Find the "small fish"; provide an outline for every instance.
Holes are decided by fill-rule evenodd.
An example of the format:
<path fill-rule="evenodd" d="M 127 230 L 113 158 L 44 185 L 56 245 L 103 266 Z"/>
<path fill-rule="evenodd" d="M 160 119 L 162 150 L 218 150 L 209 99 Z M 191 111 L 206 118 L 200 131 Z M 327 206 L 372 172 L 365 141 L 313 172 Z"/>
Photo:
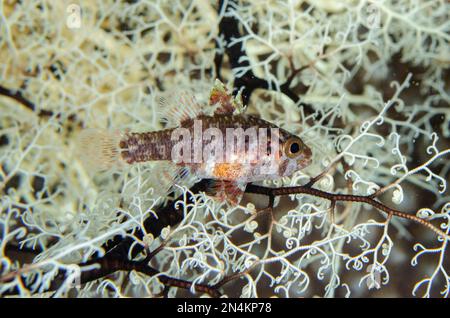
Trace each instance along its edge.
<path fill-rule="evenodd" d="M 172 184 L 180 184 L 189 176 L 211 179 L 211 188 L 208 192 L 220 200 L 235 204 L 239 203 L 245 190 L 246 183 L 277 179 L 284 176 L 289 176 L 310 164 L 312 153 L 300 138 L 279 127 L 258 117 L 243 113 L 243 107 L 239 97 L 233 97 L 220 81 L 217 79 L 209 97 L 209 108 L 214 110 L 213 115 L 207 115 L 204 108 L 192 96 L 182 95 L 179 102 L 168 106 L 166 120 L 173 128 L 149 132 L 137 132 L 111 133 L 103 130 L 89 129 L 82 132 L 80 138 L 81 152 L 87 164 L 101 170 L 151 161 L 162 161 L 170 163 L 171 168 L 166 174 Z"/>

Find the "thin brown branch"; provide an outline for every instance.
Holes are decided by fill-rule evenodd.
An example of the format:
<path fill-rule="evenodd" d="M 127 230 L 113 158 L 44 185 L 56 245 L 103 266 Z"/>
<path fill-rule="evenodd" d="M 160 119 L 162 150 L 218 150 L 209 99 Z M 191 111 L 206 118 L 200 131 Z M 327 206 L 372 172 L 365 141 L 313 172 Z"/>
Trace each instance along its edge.
<path fill-rule="evenodd" d="M 84 284 L 105 277 L 118 271 L 125 271 L 130 272 L 133 270 L 149 276 L 156 276 L 160 282 L 166 286 L 175 287 L 185 289 L 191 289 L 193 284 L 188 281 L 168 276 L 169 275 L 162 274 L 157 270 L 148 265 L 147 261 L 131 261 L 122 257 L 106 256 L 101 258 L 95 259 L 78 265 L 82 268 L 91 265 L 98 264 L 97 268 L 81 272 L 79 283 Z M 63 269 L 57 275 L 45 292 L 58 290 L 61 287 L 65 280 L 66 273 Z M 209 294 L 212 297 L 220 297 L 221 295 L 217 289 L 204 284 L 195 284 L 194 288 L 197 292 Z M 16 277 L 22 278 L 22 274 L 26 272 L 26 265 L 23 269 L 15 272 L 11 272 L 4 276 L 0 277 L 0 282 L 6 283 Z M 16 288 L 2 295 L 4 296 L 11 295 L 18 295 L 20 291 Z M 24 287 L 31 290 L 35 282 L 35 281 L 27 283 L 23 282 Z"/>
<path fill-rule="evenodd" d="M 246 192 L 251 193 L 262 194 L 270 197 L 275 196 L 295 194 L 305 194 L 326 199 L 326 200 L 338 202 L 357 202 L 369 204 L 378 210 L 404 219 L 407 219 L 422 225 L 428 228 L 444 238 L 448 238 L 448 235 L 435 226 L 431 223 L 416 216 L 391 208 L 368 196 L 353 195 L 347 194 L 334 194 L 305 186 L 301 186 L 278 188 L 270 188 L 251 184 L 246 187 Z"/>
<path fill-rule="evenodd" d="M 20 91 L 9 89 L 0 85 L 0 96 L 4 96 L 10 98 L 14 100 L 25 107 L 33 112 L 36 112 L 38 117 L 50 117 L 56 114 L 55 117 L 59 120 L 62 116 L 61 112 L 56 113 L 50 110 L 41 109 L 37 112 L 36 105 L 24 96 L 22 94 Z M 67 116 L 67 120 L 74 121 L 76 117 L 76 114 L 71 114 Z"/>

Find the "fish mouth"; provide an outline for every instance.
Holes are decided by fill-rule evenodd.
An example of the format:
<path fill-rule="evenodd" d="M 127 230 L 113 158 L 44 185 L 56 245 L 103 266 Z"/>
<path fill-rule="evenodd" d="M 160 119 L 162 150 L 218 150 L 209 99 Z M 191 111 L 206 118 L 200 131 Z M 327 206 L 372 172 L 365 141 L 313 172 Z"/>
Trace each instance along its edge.
<path fill-rule="evenodd" d="M 301 158 L 297 160 L 297 163 L 303 168 L 307 167 L 308 166 L 312 163 L 312 153 L 311 149 L 307 148 L 306 147 L 305 152 Z"/>
<path fill-rule="evenodd" d="M 310 152 L 309 155 L 307 153 L 306 155 L 301 157 L 301 158 L 297 160 L 297 165 L 298 163 L 299 169 L 300 169 L 304 168 L 308 166 L 312 163 L 312 157 Z"/>

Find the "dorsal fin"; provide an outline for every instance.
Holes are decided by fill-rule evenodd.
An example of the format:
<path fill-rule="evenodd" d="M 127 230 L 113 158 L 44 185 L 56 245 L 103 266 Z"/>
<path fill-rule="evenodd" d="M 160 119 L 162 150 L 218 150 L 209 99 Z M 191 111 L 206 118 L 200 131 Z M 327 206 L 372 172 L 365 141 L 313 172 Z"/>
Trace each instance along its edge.
<path fill-rule="evenodd" d="M 210 106 L 217 106 L 217 107 L 214 113 L 217 114 L 232 114 L 235 112 L 239 112 L 239 113 L 243 111 L 243 107 L 241 99 L 239 94 L 235 97 L 231 94 L 225 86 L 220 80 L 216 79 L 213 87 L 210 94 L 209 102 Z"/>
<path fill-rule="evenodd" d="M 194 95 L 186 91 L 182 91 L 175 94 L 171 94 L 166 97 L 159 97 L 159 108 L 160 116 L 162 120 L 170 125 L 176 126 L 183 125 L 186 121 L 190 119 L 195 118 L 203 114 L 202 107 L 196 99 Z"/>

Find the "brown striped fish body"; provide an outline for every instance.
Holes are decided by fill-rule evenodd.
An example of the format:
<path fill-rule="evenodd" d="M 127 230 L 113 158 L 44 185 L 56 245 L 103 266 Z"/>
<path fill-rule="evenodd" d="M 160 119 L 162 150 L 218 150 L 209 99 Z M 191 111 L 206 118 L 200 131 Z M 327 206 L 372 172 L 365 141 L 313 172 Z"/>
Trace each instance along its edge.
<path fill-rule="evenodd" d="M 87 131 L 82 137 L 82 145 L 91 159 L 91 164 L 107 169 L 117 165 L 130 165 L 152 161 L 162 161 L 170 163 L 173 168 L 170 176 L 174 183 L 181 183 L 186 176 L 211 179 L 211 190 L 218 198 L 235 204 L 239 202 L 247 183 L 289 176 L 311 163 L 311 151 L 300 138 L 277 126 L 260 118 L 239 111 L 242 107 L 238 100 L 230 95 L 221 82 L 217 81 L 210 95 L 210 107 L 217 107 L 212 115 L 206 115 L 201 107 L 193 98 L 185 96 L 181 98 L 181 103 L 168 110 L 169 121 L 175 124 L 173 128 L 149 132 L 130 132 L 111 134 L 104 132 Z"/>

